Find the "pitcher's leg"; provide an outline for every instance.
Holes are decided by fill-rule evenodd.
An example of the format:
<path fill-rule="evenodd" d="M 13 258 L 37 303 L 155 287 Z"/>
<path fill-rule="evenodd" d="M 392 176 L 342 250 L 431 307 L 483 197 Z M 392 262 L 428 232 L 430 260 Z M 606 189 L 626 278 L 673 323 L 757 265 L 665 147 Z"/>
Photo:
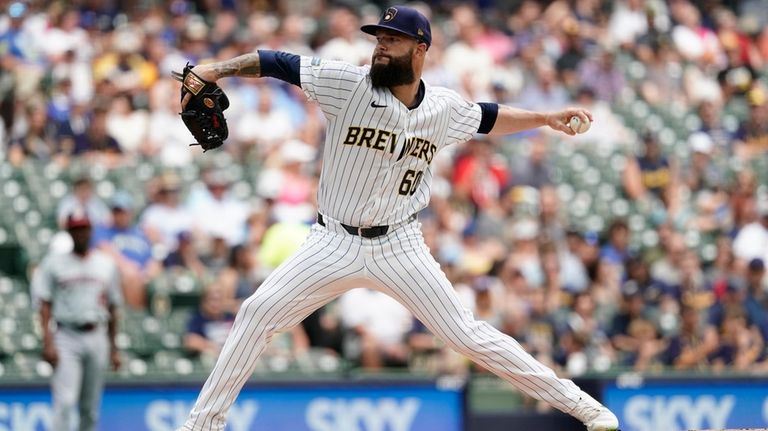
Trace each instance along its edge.
<path fill-rule="evenodd" d="M 245 301 L 237 315 L 234 325 L 217 361 L 201 392 L 183 429 L 191 431 L 223 430 L 227 413 L 242 387 L 253 372 L 257 359 L 274 333 L 296 325 L 312 312 L 360 282 L 358 276 L 363 268 L 359 256 L 359 243 L 319 227 L 313 227 L 309 239 L 296 253 L 273 272 L 252 296 Z"/>
<path fill-rule="evenodd" d="M 572 381 L 556 377 L 554 372 L 531 356 L 511 337 L 502 333 L 484 321 L 475 320 L 471 312 L 462 305 L 451 284 L 423 243 L 420 233 L 401 230 L 394 233 L 396 237 L 388 242 L 383 242 L 377 250 L 380 255 L 371 259 L 376 270 L 372 271 L 386 291 L 405 306 L 437 336 L 444 340 L 450 347 L 477 362 L 530 396 L 547 402 L 562 411 L 570 414 L 577 406 L 581 397 L 581 391 Z"/>

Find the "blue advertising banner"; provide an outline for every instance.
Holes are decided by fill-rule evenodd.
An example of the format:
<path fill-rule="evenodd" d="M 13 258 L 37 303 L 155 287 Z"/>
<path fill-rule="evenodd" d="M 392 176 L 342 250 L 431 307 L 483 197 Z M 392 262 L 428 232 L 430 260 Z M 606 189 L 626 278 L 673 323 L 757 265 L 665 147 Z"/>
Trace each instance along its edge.
<path fill-rule="evenodd" d="M 425 430 L 464 431 L 464 403 L 463 388 L 440 389 L 433 384 L 402 384 L 348 385 L 334 383 L 327 385 L 290 385 L 247 387 L 243 390 L 229 414 L 227 429 L 231 431 L 418 431 Z M 126 388 L 108 387 L 104 395 L 99 431 L 174 431 L 182 425 L 197 396 L 198 388 L 180 387 L 146 387 Z M 48 388 L 12 389 L 0 388 L 0 431 L 44 431 L 50 429 L 51 409 Z"/>
<path fill-rule="evenodd" d="M 768 428 L 768 380 L 762 379 L 732 381 L 713 378 L 712 380 L 648 381 L 629 386 L 612 383 L 604 386 L 603 401 L 619 418 L 622 431 L 670 431 L 704 429 L 745 428 Z"/>

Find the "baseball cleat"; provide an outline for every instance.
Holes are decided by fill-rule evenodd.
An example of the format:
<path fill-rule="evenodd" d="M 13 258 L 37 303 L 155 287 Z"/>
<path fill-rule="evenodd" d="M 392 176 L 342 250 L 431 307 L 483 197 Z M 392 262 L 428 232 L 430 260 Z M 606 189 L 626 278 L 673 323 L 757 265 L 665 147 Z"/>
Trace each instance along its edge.
<path fill-rule="evenodd" d="M 619 431 L 619 425 L 617 417 L 611 412 L 607 409 L 604 409 L 599 415 L 586 424 L 588 431 Z"/>
<path fill-rule="evenodd" d="M 609 410 L 589 395 L 582 391 L 581 394 L 581 399 L 578 406 L 570 413 L 586 425 L 588 431 L 619 431 L 619 425 L 617 417 Z"/>

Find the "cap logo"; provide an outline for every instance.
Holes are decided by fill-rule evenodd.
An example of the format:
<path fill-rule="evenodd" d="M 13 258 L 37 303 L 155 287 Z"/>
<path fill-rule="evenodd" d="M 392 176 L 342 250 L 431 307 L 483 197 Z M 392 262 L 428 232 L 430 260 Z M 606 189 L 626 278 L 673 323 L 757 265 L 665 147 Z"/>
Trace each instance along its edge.
<path fill-rule="evenodd" d="M 418 36 L 423 37 L 424 35 L 424 33 L 422 29 L 420 27 L 418 30 L 417 28 L 417 32 Z"/>
<path fill-rule="evenodd" d="M 398 11 L 395 7 L 391 7 L 386 10 L 386 11 L 382 19 L 383 22 L 388 22 L 394 19 L 394 18 Z"/>

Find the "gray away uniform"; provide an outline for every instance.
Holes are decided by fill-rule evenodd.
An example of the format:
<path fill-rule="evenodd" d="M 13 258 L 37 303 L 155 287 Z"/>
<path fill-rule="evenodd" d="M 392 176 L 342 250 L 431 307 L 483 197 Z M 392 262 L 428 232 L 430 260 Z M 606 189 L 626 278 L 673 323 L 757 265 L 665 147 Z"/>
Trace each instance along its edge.
<path fill-rule="evenodd" d="M 109 358 L 109 341 L 107 331 L 110 305 L 120 305 L 122 301 L 118 269 L 110 257 L 102 252 L 91 250 L 84 259 L 72 253 L 48 255 L 42 262 L 32 279 L 32 291 L 35 299 L 51 303 L 51 317 L 58 325 L 53 338 L 59 359 L 51 382 L 54 412 L 52 430 L 69 431 L 73 427 L 75 406 L 79 411 L 80 421 L 78 429 L 82 431 L 95 430 L 103 387 L 103 379 Z"/>

